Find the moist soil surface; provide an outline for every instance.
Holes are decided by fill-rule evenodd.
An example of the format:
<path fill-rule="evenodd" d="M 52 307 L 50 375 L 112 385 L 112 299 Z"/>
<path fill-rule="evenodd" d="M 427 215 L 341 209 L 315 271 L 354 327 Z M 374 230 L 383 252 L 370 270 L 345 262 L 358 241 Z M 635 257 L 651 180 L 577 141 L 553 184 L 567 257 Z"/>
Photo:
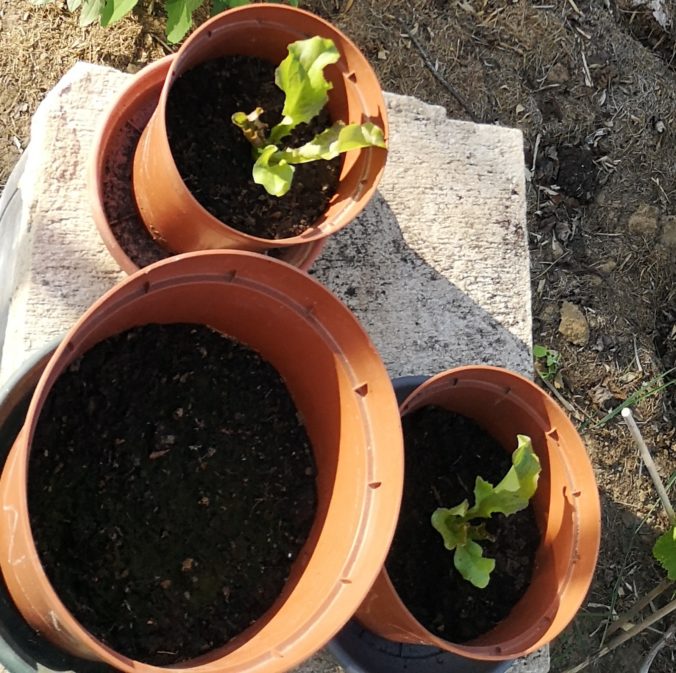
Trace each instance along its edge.
<path fill-rule="evenodd" d="M 30 461 L 29 484 L 29 512 L 39 554 L 49 578 L 65 605 L 90 632 L 114 649 L 134 659 L 166 666 L 198 656 L 227 642 L 262 616 L 282 591 L 291 566 L 309 533 L 315 510 L 315 467 L 309 442 L 286 387 L 276 371 L 251 350 L 204 326 L 176 324 L 141 326 L 101 342 L 70 366 L 55 384 L 39 420 Z"/>
<path fill-rule="evenodd" d="M 166 118 L 169 141 L 178 170 L 193 195 L 211 214 L 232 227 L 253 236 L 270 239 L 288 238 L 299 235 L 315 223 L 325 211 L 338 183 L 340 158 L 297 165 L 291 188 L 283 197 L 270 196 L 262 186 L 254 183 L 252 176 L 252 147 L 239 128 L 232 123 L 231 117 L 234 112 L 249 113 L 259 106 L 265 111 L 260 120 L 271 128 L 283 118 L 284 93 L 275 85 L 274 66 L 265 61 L 250 57 L 230 56 L 201 64 L 185 73 L 175 82 L 168 98 Z M 296 147 L 310 141 L 317 133 L 332 125 L 328 114 L 324 109 L 314 120 L 300 126 L 283 141 L 285 147 Z"/>
<path fill-rule="evenodd" d="M 410 611 L 427 629 L 446 640 L 458 643 L 466 642 L 486 632 L 507 616 L 529 585 L 540 536 L 531 506 L 508 517 L 496 513 L 485 524 L 493 540 L 480 541 L 485 557 L 496 559 L 496 565 L 486 589 L 478 589 L 463 578 L 453 565 L 453 553 L 445 549 L 441 536 L 431 525 L 430 518 L 436 507 L 455 507 L 466 499 L 472 506 L 475 479 L 480 475 L 495 486 L 511 468 L 511 455 L 472 420 L 437 407 L 429 405 L 402 418 L 405 447 L 405 480 L 401 512 L 392 547 L 386 562 L 386 568 L 395 587 Z"/>

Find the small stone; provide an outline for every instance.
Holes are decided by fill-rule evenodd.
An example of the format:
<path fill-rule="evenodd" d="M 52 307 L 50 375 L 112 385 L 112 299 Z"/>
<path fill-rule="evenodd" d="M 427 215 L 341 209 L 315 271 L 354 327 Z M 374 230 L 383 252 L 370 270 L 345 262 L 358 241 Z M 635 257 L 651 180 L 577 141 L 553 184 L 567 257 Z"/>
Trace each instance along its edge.
<path fill-rule="evenodd" d="M 644 203 L 643 202 L 629 218 L 628 223 L 628 229 L 634 233 L 648 237 L 655 235 L 658 227 L 659 211 L 657 207 Z"/>
<path fill-rule="evenodd" d="M 672 215 L 662 218 L 662 234 L 660 240 L 661 245 L 676 251 L 676 215 Z"/>
<path fill-rule="evenodd" d="M 559 326 L 559 331 L 563 337 L 575 345 L 584 346 L 589 342 L 589 325 L 583 313 L 578 306 L 568 301 L 564 301 L 561 308 L 561 318 Z"/>
<path fill-rule="evenodd" d="M 603 274 L 610 274 L 617 267 L 617 263 L 614 259 L 609 259 L 597 265 L 598 271 Z"/>
<path fill-rule="evenodd" d="M 546 82 L 554 84 L 561 84 L 570 80 L 570 75 L 568 69 L 560 62 L 553 65 L 549 71 L 546 77 Z"/>
<path fill-rule="evenodd" d="M 550 324 L 555 322 L 559 314 L 557 305 L 554 303 L 550 303 L 544 305 L 541 310 L 539 316 L 540 319 L 543 323 Z"/>
<path fill-rule="evenodd" d="M 559 259 L 565 252 L 563 247 L 554 236 L 552 239 L 552 255 L 554 259 Z"/>

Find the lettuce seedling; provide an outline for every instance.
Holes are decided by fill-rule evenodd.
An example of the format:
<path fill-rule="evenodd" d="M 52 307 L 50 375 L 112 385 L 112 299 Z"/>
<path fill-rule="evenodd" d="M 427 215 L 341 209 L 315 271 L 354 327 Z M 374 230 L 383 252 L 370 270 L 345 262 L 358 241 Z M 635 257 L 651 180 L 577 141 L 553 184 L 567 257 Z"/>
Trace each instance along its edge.
<path fill-rule="evenodd" d="M 370 122 L 362 124 L 349 124 L 339 121 L 315 136 L 312 140 L 297 148 L 284 148 L 281 143 L 298 125 L 309 122 L 321 111 L 328 101 L 328 92 L 332 86 L 323 75 L 325 67 L 338 61 L 341 56 L 332 40 L 317 36 L 288 44 L 288 54 L 275 71 L 275 83 L 285 94 L 282 120 L 267 133 L 267 126 L 259 119 L 264 111 L 260 107 L 248 114 L 239 111 L 232 115 L 232 122 L 240 128 L 251 145 L 254 159 L 253 178 L 256 183 L 262 185 L 268 193 L 280 197 L 287 193 L 291 185 L 295 169 L 294 165 L 322 159 L 329 160 L 347 151 L 371 146 L 386 147 L 382 129 Z"/>
<path fill-rule="evenodd" d="M 489 518 L 494 513 L 501 513 L 508 516 L 526 508 L 536 489 L 541 468 L 539 459 L 533 450 L 530 438 L 524 435 L 517 435 L 518 445 L 512 456 L 512 467 L 496 487 L 477 475 L 474 490 L 475 504 L 470 508 L 467 500 L 452 508 L 439 508 L 432 514 L 431 521 L 433 526 L 442 536 L 446 549 L 454 551 L 454 565 L 463 578 L 479 588 L 486 588 L 490 579 L 490 575 L 495 566 L 495 560 L 483 556 L 483 549 L 477 541 L 491 539 L 483 523 L 476 520 Z"/>

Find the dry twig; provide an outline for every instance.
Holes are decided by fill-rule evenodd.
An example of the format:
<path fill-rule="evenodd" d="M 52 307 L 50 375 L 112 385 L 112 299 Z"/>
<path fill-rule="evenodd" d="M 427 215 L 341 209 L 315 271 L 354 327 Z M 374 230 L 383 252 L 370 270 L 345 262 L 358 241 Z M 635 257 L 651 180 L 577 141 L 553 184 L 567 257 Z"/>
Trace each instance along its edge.
<path fill-rule="evenodd" d="M 471 107 L 461 94 L 439 73 L 426 50 L 422 44 L 409 28 L 399 19 L 399 23 L 402 29 L 410 39 L 421 55 L 424 63 L 427 68 L 436 79 L 442 84 L 465 111 L 473 122 L 479 123 L 482 121 L 477 118 Z"/>
<path fill-rule="evenodd" d="M 564 673 L 578 673 L 597 661 L 613 650 L 620 646 L 625 642 L 665 617 L 676 609 L 676 598 L 648 617 L 642 622 L 634 626 L 625 632 L 619 635 L 595 654 L 588 657 L 582 662 L 574 667 L 566 670 Z"/>
<path fill-rule="evenodd" d="M 675 584 L 670 579 L 664 579 L 659 585 L 633 605 L 628 611 L 624 613 L 616 620 L 611 624 L 607 630 L 606 635 L 610 635 L 631 622 L 631 620 L 635 617 L 656 598 Z"/>

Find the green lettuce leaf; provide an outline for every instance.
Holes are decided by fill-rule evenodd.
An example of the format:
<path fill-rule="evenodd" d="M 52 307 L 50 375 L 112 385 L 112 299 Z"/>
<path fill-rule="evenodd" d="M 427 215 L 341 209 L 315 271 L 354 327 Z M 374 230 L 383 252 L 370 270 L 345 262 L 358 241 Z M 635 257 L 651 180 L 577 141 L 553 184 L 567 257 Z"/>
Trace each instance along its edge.
<path fill-rule="evenodd" d="M 104 8 L 105 0 L 83 0 L 82 2 L 79 20 L 79 26 L 86 26 L 91 24 L 98 20 L 101 16 Z"/>
<path fill-rule="evenodd" d="M 442 536 L 446 549 L 454 551 L 454 565 L 464 578 L 479 588 L 484 588 L 488 583 L 495 564 L 494 559 L 483 558 L 483 550 L 476 540 L 492 539 L 483 523 L 477 523 L 476 519 L 488 519 L 493 513 L 501 513 L 507 516 L 524 509 L 536 491 L 541 468 L 539 459 L 533 450 L 530 438 L 524 435 L 517 435 L 518 445 L 512 456 L 512 467 L 496 487 L 477 475 L 474 491 L 475 504 L 470 508 L 466 500 L 453 508 L 437 508 L 431 518 L 432 525 Z"/>
<path fill-rule="evenodd" d="M 433 526 L 442 536 L 446 549 L 453 550 L 459 545 L 465 544 L 467 540 L 467 527 L 464 521 L 464 516 L 468 509 L 468 502 L 465 500 L 459 505 L 451 509 L 443 508 L 437 508 L 432 515 L 431 520 Z"/>
<path fill-rule="evenodd" d="M 276 196 L 282 196 L 287 193 L 291 185 L 295 169 L 282 159 L 274 155 L 279 155 L 277 147 L 273 145 L 268 145 L 261 152 L 253 167 L 253 176 L 254 182 L 263 186 L 269 194 Z"/>
<path fill-rule="evenodd" d="M 131 12 L 138 2 L 138 0 L 106 0 L 105 4 L 102 11 L 100 21 L 102 26 L 107 26 L 121 19 L 129 13 Z"/>
<path fill-rule="evenodd" d="M 182 40 L 192 25 L 192 16 L 195 10 L 203 4 L 204 0 L 166 0 L 167 24 L 167 38 L 170 43 L 176 43 Z"/>
<path fill-rule="evenodd" d="M 250 0 L 212 0 L 211 15 L 214 16 L 220 13 L 229 9 L 246 5 L 250 4 Z"/>
<path fill-rule="evenodd" d="M 325 78 L 323 73 L 325 66 L 339 61 L 340 55 L 332 40 L 317 36 L 288 44 L 288 54 L 275 71 L 275 84 L 286 94 L 282 121 L 272 129 L 269 140 L 272 145 L 277 144 L 279 140 L 287 135 L 300 123 L 307 123 L 317 115 L 328 101 L 328 92 L 332 86 Z"/>
<path fill-rule="evenodd" d="M 484 588 L 488 585 L 491 573 L 495 567 L 495 559 L 483 558 L 483 550 L 481 546 L 472 540 L 468 540 L 467 543 L 456 548 L 454 555 L 454 565 L 463 578 L 479 588 Z"/>
<path fill-rule="evenodd" d="M 525 508 L 536 490 L 541 467 L 539 459 L 533 450 L 530 438 L 523 435 L 517 435 L 518 443 L 517 449 L 512 453 L 512 467 L 496 487 L 479 477 L 476 478 L 474 493 L 475 497 L 475 505 L 467 512 L 467 518 L 487 518 L 497 512 L 509 515 L 517 512 Z"/>
<path fill-rule="evenodd" d="M 346 125 L 342 122 L 337 122 L 328 129 L 318 134 L 309 142 L 297 148 L 286 149 L 282 153 L 282 158 L 291 164 L 298 164 L 318 160 L 330 160 L 342 153 L 352 150 L 371 146 L 386 147 L 382 130 L 372 123 Z"/>

